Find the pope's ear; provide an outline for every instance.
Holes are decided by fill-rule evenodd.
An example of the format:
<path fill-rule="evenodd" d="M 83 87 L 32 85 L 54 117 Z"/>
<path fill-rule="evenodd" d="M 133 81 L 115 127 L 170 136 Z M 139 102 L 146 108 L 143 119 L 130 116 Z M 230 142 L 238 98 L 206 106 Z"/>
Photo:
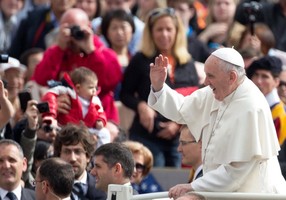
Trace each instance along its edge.
<path fill-rule="evenodd" d="M 229 76 L 229 81 L 232 83 L 236 82 L 238 77 L 238 75 L 236 71 L 232 70 L 231 69 Z"/>

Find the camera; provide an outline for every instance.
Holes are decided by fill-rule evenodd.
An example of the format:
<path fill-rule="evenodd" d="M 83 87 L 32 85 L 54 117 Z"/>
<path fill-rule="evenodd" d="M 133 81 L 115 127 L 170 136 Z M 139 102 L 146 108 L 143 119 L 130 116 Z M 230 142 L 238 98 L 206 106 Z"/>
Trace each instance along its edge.
<path fill-rule="evenodd" d="M 0 54 L 0 63 L 8 63 L 9 57 L 7 54 Z"/>
<path fill-rule="evenodd" d="M 70 27 L 71 32 L 71 36 L 77 40 L 81 40 L 85 38 L 85 34 L 84 33 L 80 28 L 78 25 L 75 25 Z"/>
<path fill-rule="evenodd" d="M 255 1 L 250 1 L 252 2 L 246 2 L 242 4 L 244 12 L 247 16 L 248 20 L 248 22 L 250 25 L 251 30 L 251 34 L 254 35 L 254 23 L 256 22 L 258 14 L 261 12 L 262 5 L 259 3 Z"/>

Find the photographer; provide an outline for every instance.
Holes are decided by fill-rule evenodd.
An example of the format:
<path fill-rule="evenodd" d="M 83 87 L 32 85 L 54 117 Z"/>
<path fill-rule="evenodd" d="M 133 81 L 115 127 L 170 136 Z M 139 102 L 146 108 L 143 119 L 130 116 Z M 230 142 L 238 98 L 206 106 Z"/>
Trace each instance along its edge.
<path fill-rule="evenodd" d="M 37 66 L 32 78 L 39 84 L 45 86 L 47 85 L 47 81 L 52 80 L 60 80 L 65 72 L 69 72 L 81 66 L 85 66 L 97 74 L 98 78 L 98 85 L 101 89 L 99 96 L 102 102 L 108 120 L 119 122 L 117 110 L 114 103 L 113 92 L 117 84 L 121 81 L 122 75 L 120 66 L 115 53 L 111 50 L 106 48 L 100 41 L 98 37 L 94 35 L 90 25 L 89 19 L 86 13 L 80 9 L 72 8 L 65 12 L 60 21 L 60 27 L 57 40 L 55 45 L 47 49 L 41 62 Z"/>
<path fill-rule="evenodd" d="M 259 10 L 258 10 L 253 7 L 252 6 L 252 11 L 250 14 L 255 16 L 256 17 L 255 22 L 262 22 L 269 26 L 275 37 L 276 43 L 276 44 L 275 48 L 284 51 L 286 51 L 286 25 L 285 27 L 286 20 L 285 16 L 286 10 L 286 1 L 283 0 L 273 1 L 260 0 L 259 2 L 260 6 Z M 245 13 L 245 7 L 246 3 L 252 3 L 250 4 L 254 5 L 256 4 L 250 2 L 257 2 L 255 1 L 247 0 L 243 0 L 239 5 L 237 8 L 236 13 L 235 19 L 241 23 L 246 25 L 250 23 L 249 20 L 249 15 L 246 11 Z"/>
<path fill-rule="evenodd" d="M 35 100 L 30 100 L 27 104 L 27 108 L 25 112 L 25 118 L 18 122 L 13 130 L 15 136 L 15 140 L 20 144 L 23 149 L 24 154 L 27 159 L 28 167 L 26 171 L 23 175 L 22 179 L 25 183 L 25 187 L 32 188 L 32 182 L 34 179 L 32 172 L 32 168 L 34 161 L 34 154 L 36 145 L 38 141 L 45 141 L 49 143 L 53 142 L 59 129 L 58 127 L 52 119 L 43 121 L 40 118 L 39 111 L 37 107 L 38 102 Z"/>

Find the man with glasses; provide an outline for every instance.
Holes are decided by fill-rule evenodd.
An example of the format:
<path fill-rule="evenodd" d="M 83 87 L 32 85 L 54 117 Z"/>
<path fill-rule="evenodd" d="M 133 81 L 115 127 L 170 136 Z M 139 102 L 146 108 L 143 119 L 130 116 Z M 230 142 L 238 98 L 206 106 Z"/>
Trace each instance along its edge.
<path fill-rule="evenodd" d="M 74 180 L 74 173 L 73 168 L 70 164 L 59 158 L 49 158 L 44 161 L 38 169 L 36 173 L 36 177 L 32 184 L 35 186 L 36 200 L 70 200 L 70 195 L 72 191 Z"/>
<path fill-rule="evenodd" d="M 7 139 L 0 140 L 0 150 L 1 148 L 0 155 L 0 199 L 5 200 L 35 200 L 35 195 L 34 191 L 22 187 L 21 182 L 22 184 L 21 178 L 23 173 L 27 168 L 27 161 L 24 156 L 23 151 L 21 147 L 18 143 L 13 140 Z"/>
<path fill-rule="evenodd" d="M 96 147 L 96 141 L 85 126 L 81 125 L 68 124 L 64 126 L 56 137 L 54 144 L 54 155 L 59 157 L 68 162 L 72 165 L 75 175 L 75 181 L 71 198 L 73 200 L 86 200 L 90 199 L 97 200 L 106 200 L 106 194 L 103 192 L 95 188 L 96 184 L 95 178 L 87 172 L 86 168 Z"/>
<path fill-rule="evenodd" d="M 182 125 L 180 132 L 179 145 L 177 149 L 181 154 L 182 160 L 182 164 L 187 166 L 191 166 L 192 168 L 190 172 L 189 182 L 191 182 L 199 177 L 203 176 L 202 164 L 202 160 L 201 153 L 202 145 L 201 141 L 196 142 L 195 138 L 194 137 L 186 125 Z"/>

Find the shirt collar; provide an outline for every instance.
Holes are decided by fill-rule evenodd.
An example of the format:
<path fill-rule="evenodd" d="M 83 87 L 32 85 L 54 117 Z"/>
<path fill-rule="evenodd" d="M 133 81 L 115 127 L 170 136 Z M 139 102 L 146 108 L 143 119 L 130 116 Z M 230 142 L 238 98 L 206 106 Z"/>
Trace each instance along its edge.
<path fill-rule="evenodd" d="M 82 175 L 80 179 L 81 180 L 75 180 L 75 183 L 79 182 L 85 184 L 87 184 L 87 174 L 86 170 L 85 170 Z"/>
<path fill-rule="evenodd" d="M 13 192 L 17 197 L 17 199 L 21 199 L 21 195 L 22 189 L 20 182 L 19 185 L 13 190 L 9 192 Z M 6 190 L 2 188 L 0 188 L 0 195 L 1 199 L 4 199 L 5 197 L 9 191 Z"/>
<path fill-rule="evenodd" d="M 268 103 L 270 107 L 271 107 L 276 104 L 280 102 L 280 97 L 279 99 L 278 93 L 276 88 L 274 88 L 270 93 L 265 96 Z"/>

